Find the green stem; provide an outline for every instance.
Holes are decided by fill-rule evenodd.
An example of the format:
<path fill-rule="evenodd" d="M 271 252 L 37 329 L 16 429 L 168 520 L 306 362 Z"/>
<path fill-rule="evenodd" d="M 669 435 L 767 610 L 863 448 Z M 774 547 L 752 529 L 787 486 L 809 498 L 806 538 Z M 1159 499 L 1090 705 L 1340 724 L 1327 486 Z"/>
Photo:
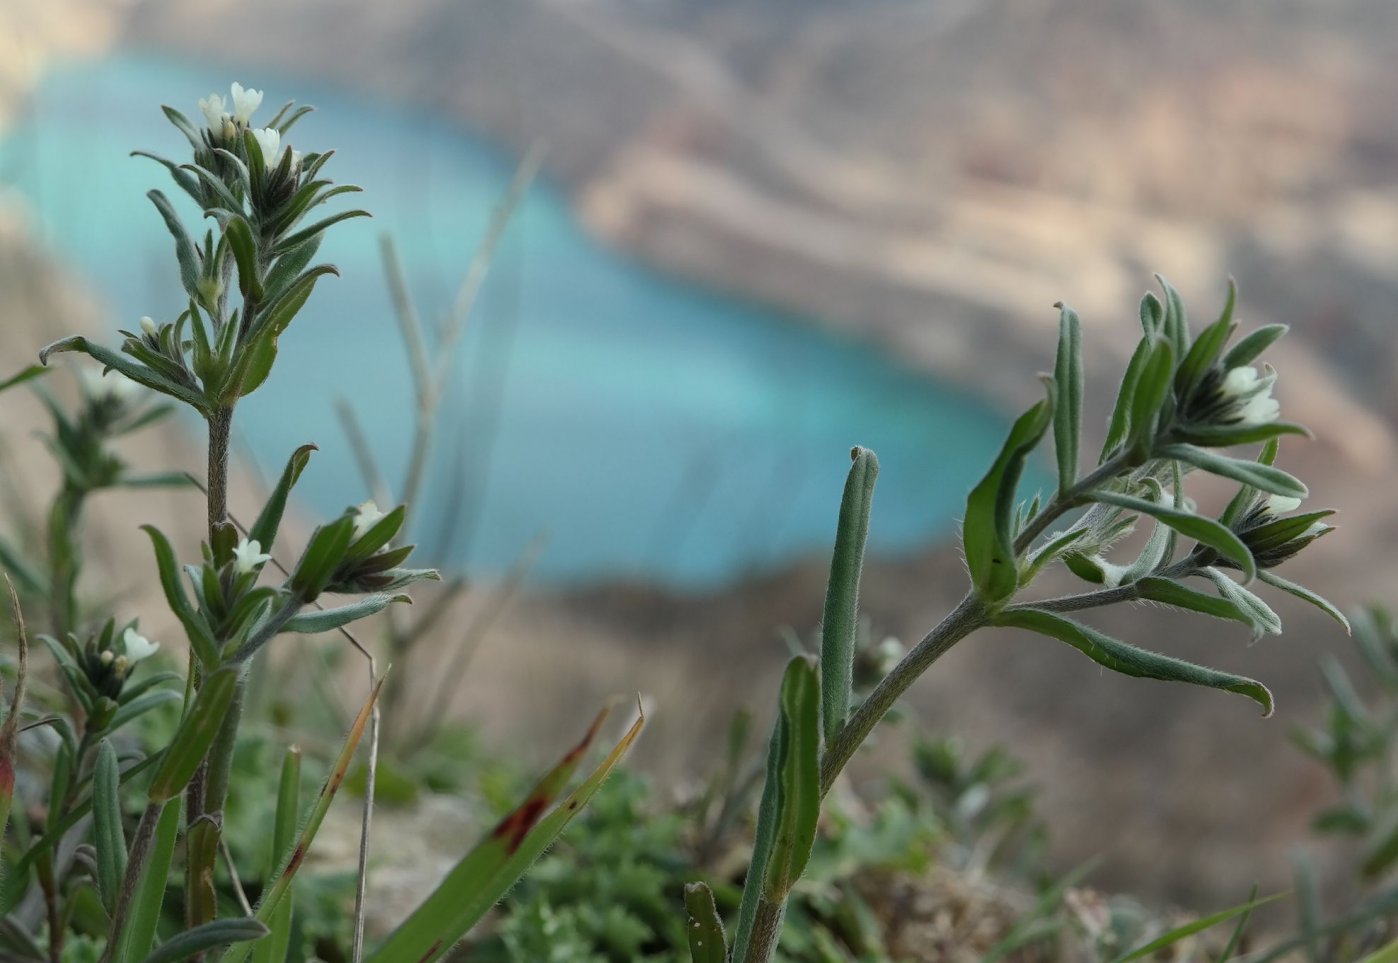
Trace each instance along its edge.
<path fill-rule="evenodd" d="M 837 777 L 874 728 L 915 680 L 956 643 L 986 623 L 988 613 L 983 602 L 972 593 L 968 593 L 951 613 L 919 642 L 883 680 L 855 711 L 826 747 L 821 766 L 821 794 L 826 795 Z"/>
<path fill-rule="evenodd" d="M 143 813 L 131 842 L 129 858 L 112 921 L 107 948 L 101 959 L 102 963 L 111 963 L 115 949 L 121 943 L 121 934 L 131 902 L 148 858 L 156 827 L 165 804 L 149 803 Z"/>
<path fill-rule="evenodd" d="M 215 409 L 208 417 L 208 455 L 207 496 L 209 541 L 212 545 L 216 527 L 227 519 L 228 471 L 233 407 Z"/>
<path fill-rule="evenodd" d="M 1112 457 L 1075 483 L 1067 492 L 1059 491 L 1027 525 L 1016 539 L 1014 546 L 1016 555 L 1022 555 L 1051 524 L 1065 513 L 1081 506 L 1089 492 L 1105 482 L 1120 475 L 1123 470 L 1136 467 L 1140 461 L 1127 454 L 1121 454 Z"/>

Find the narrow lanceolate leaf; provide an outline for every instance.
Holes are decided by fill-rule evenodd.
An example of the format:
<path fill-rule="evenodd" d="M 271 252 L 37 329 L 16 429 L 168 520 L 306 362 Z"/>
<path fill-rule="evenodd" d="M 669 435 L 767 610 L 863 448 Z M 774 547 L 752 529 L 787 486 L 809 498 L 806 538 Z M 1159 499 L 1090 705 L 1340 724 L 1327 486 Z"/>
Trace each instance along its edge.
<path fill-rule="evenodd" d="M 992 603 L 1002 601 L 1013 594 L 1018 585 L 1017 559 L 1013 543 L 1012 521 L 1016 491 L 1027 457 L 1042 438 L 1052 420 L 1055 404 L 1055 392 L 1052 380 L 1047 380 L 1048 397 L 1031 408 L 1014 423 L 998 457 L 988 473 L 969 494 L 963 529 L 963 545 L 972 580 L 981 599 Z"/>
<path fill-rule="evenodd" d="M 1237 583 L 1225 573 L 1212 567 L 1206 567 L 1203 571 L 1203 575 L 1213 582 L 1222 597 L 1236 605 L 1252 621 L 1254 641 L 1261 638 L 1264 633 L 1281 634 L 1282 624 L 1279 617 L 1261 598 Z"/>
<path fill-rule="evenodd" d="M 852 695 L 853 667 L 857 629 L 859 589 L 874 489 L 879 467 L 877 459 L 871 450 L 857 447 L 851 453 L 853 462 L 844 487 L 822 621 L 821 672 L 821 698 L 823 727 L 827 739 L 833 738 L 845 721 Z"/>
<path fill-rule="evenodd" d="M 1046 611 L 1026 607 L 1005 610 L 995 616 L 994 624 L 1025 629 L 1055 638 L 1072 646 L 1105 667 L 1130 676 L 1185 683 L 1239 693 L 1262 705 L 1264 716 L 1270 716 L 1274 707 L 1272 694 L 1265 686 L 1255 680 L 1169 657 L 1133 646 L 1110 637 L 1088 626 Z"/>
<path fill-rule="evenodd" d="M 176 963 L 206 951 L 230 944 L 245 946 L 250 942 L 260 940 L 268 934 L 268 928 L 254 918 L 215 920 L 179 934 L 163 944 L 146 959 L 144 963 Z"/>
<path fill-rule="evenodd" d="M 1280 899 L 1290 894 L 1279 893 L 1266 897 L 1251 899 L 1244 903 L 1218 912 L 1175 928 L 1143 945 L 1115 958 L 1112 963 L 1124 963 L 1148 957 L 1190 936 L 1239 917 L 1245 917 L 1257 908 Z"/>
<path fill-rule="evenodd" d="M 168 747 L 148 790 L 148 798 L 152 803 L 164 804 L 184 790 L 210 747 L 230 706 L 237 686 L 239 670 L 225 667 L 206 676 L 189 710 Z"/>
<path fill-rule="evenodd" d="M 0 838 L 4 837 L 13 803 L 16 766 L 17 741 L 28 675 L 28 640 L 23 614 L 17 593 L 7 573 L 3 578 L 9 595 L 16 628 L 17 651 L 16 681 L 11 701 L 0 729 Z"/>
<path fill-rule="evenodd" d="M 763 889 L 763 885 L 774 846 L 780 801 L 782 759 L 786 740 L 784 716 L 779 710 L 769 741 L 764 780 L 758 808 L 753 847 L 740 904 L 739 915 L 732 947 L 732 958 L 736 961 L 745 961 Z"/>
<path fill-rule="evenodd" d="M 1226 304 L 1219 319 L 1205 329 L 1189 348 L 1176 373 L 1176 391 L 1179 398 L 1187 396 L 1214 364 L 1236 328 L 1233 316 L 1236 300 L 1236 286 L 1230 279 Z"/>
<path fill-rule="evenodd" d="M 702 882 L 688 883 L 684 891 L 684 901 L 689 917 L 687 931 L 692 963 L 727 963 L 726 935 L 710 888 Z"/>
<path fill-rule="evenodd" d="M 1251 364 L 1255 360 L 1269 347 L 1288 331 L 1288 326 L 1283 324 L 1271 324 L 1258 329 L 1243 337 L 1224 357 L 1224 367 L 1228 369 Z"/>
<path fill-rule="evenodd" d="M 381 677 L 352 724 L 339 754 L 336 759 L 294 846 L 286 856 L 275 876 L 273 884 L 263 895 L 257 906 L 255 918 L 264 925 L 270 925 L 274 921 L 339 789 L 343 783 L 387 676 Z M 251 948 L 246 944 L 236 944 L 221 957 L 222 963 L 241 963 L 248 958 Z"/>
<path fill-rule="evenodd" d="M 776 818 L 772 850 L 763 882 L 763 895 L 772 902 L 782 902 L 804 872 L 813 848 L 820 808 L 820 777 L 819 686 L 814 668 L 808 659 L 799 657 L 789 663 L 783 679 L 780 702 L 780 722 L 783 733 Z"/>
<path fill-rule="evenodd" d="M 1095 500 L 1152 517 L 1180 533 L 1212 549 L 1237 564 L 1249 581 L 1256 573 L 1256 565 L 1251 552 L 1239 536 L 1215 520 L 1181 509 L 1148 500 L 1106 491 L 1097 491 L 1091 496 Z"/>
<path fill-rule="evenodd" d="M 127 846 L 122 824 L 122 815 L 118 790 L 119 780 L 119 768 L 115 750 L 107 738 L 100 741 L 93 777 L 93 821 L 98 871 L 98 887 L 103 903 L 109 914 L 114 912 L 122 880 L 126 873 L 127 861 Z"/>
<path fill-rule="evenodd" d="M 0 381 L 0 392 L 42 376 L 48 373 L 48 369 L 41 365 L 32 365 L 25 368 L 14 375 Z"/>
<path fill-rule="evenodd" d="M 311 453 L 318 450 L 315 444 L 299 446 L 291 455 L 278 482 L 248 534 L 249 539 L 259 541 L 263 552 L 271 552 L 290 493 L 309 461 Z"/>
<path fill-rule="evenodd" d="M 206 624 L 191 603 L 180 580 L 179 566 L 172 548 L 162 532 L 152 525 L 141 526 L 151 539 L 155 551 L 160 581 L 168 604 L 185 629 L 189 641 L 201 665 L 205 667 L 216 666 L 219 661 L 218 648 Z"/>
<path fill-rule="evenodd" d="M 208 402 L 202 394 L 185 384 L 180 383 L 129 357 L 94 343 L 82 336 L 72 336 L 49 344 L 40 351 L 40 362 L 46 365 L 53 354 L 67 352 L 77 352 L 85 354 L 107 367 L 118 371 L 137 383 L 185 402 L 204 413 L 209 412 Z"/>
<path fill-rule="evenodd" d="M 1060 330 L 1054 374 L 1058 395 L 1053 424 L 1060 492 L 1065 492 L 1076 482 L 1084 389 L 1084 375 L 1080 323 L 1077 313 L 1060 302 Z"/>
<path fill-rule="evenodd" d="M 1176 354 L 1171 342 L 1161 337 L 1152 347 L 1149 355 L 1141 369 L 1130 408 L 1130 426 L 1127 436 L 1127 445 L 1133 449 L 1149 444 L 1153 436 L 1163 408 L 1170 397 Z"/>
<path fill-rule="evenodd" d="M 1139 307 L 1139 315 L 1143 331 L 1148 339 L 1152 339 L 1160 333 L 1164 320 L 1165 310 L 1158 297 L 1152 292 L 1148 291 L 1142 298 Z"/>
<path fill-rule="evenodd" d="M 1210 473 L 1235 480 L 1265 492 L 1303 499 L 1309 495 L 1307 487 L 1293 476 L 1272 466 L 1253 461 L 1228 457 L 1209 450 L 1186 444 L 1165 445 L 1155 452 L 1156 457 L 1178 459 Z"/>
<path fill-rule="evenodd" d="M 158 210 L 175 242 L 175 249 L 183 285 L 190 298 L 199 300 L 198 283 L 203 273 L 199 253 L 186 231 L 177 214 L 167 197 L 160 190 L 150 190 L 147 195 Z"/>
<path fill-rule="evenodd" d="M 1134 583 L 1143 599 L 1204 614 L 1217 618 L 1239 622 L 1252 628 L 1254 624 L 1253 619 L 1233 602 L 1226 599 L 1204 593 L 1169 579 L 1157 577 L 1145 577 Z"/>
<path fill-rule="evenodd" d="M 368 959 L 368 963 L 397 963 L 410 960 L 425 963 L 441 958 L 500 899 L 555 840 L 600 787 L 641 731 L 645 717 L 640 716 L 601 764 L 551 812 L 543 816 L 555 792 L 563 786 L 594 738 L 596 726 L 532 792 L 523 805 L 505 817 L 447 876 L 439 886 Z"/>
<path fill-rule="evenodd" d="M 1148 336 L 1139 341 L 1125 371 L 1110 421 L 1108 431 L 1099 459 L 1099 464 L 1107 459 L 1126 440 L 1131 428 L 1132 405 L 1143 369 L 1151 357 L 1153 342 Z"/>
<path fill-rule="evenodd" d="M 121 932 L 122 949 L 115 958 L 119 960 L 144 960 L 152 950 L 163 903 L 178 832 L 181 812 L 179 806 L 166 806 L 162 812 L 155 831 L 154 841 L 131 903 L 126 924 Z"/>
<path fill-rule="evenodd" d="M 1269 570 L 1261 570 L 1258 577 L 1265 583 L 1290 594 L 1319 608 L 1342 626 L 1348 635 L 1352 631 L 1349 620 L 1339 609 L 1323 597 L 1307 588 L 1284 578 Z"/>
<path fill-rule="evenodd" d="M 293 845 L 299 820 L 300 794 L 301 750 L 293 746 L 286 751 L 281 773 L 270 853 L 271 857 L 268 875 L 272 875 L 282 865 Z M 285 963 L 290 945 L 294 890 L 289 890 L 269 920 L 270 935 L 253 948 L 253 963 Z"/>
<path fill-rule="evenodd" d="M 290 633 L 313 634 L 330 631 L 364 618 L 374 615 L 396 602 L 411 603 L 411 597 L 405 594 L 380 593 L 363 597 L 352 604 L 335 608 L 305 612 L 295 616 L 287 622 L 281 631 Z"/>
<path fill-rule="evenodd" d="M 1187 316 L 1179 292 L 1162 276 L 1157 274 L 1156 278 L 1165 294 L 1165 312 L 1161 329 L 1163 334 L 1170 339 L 1176 358 L 1183 358 L 1190 346 Z"/>

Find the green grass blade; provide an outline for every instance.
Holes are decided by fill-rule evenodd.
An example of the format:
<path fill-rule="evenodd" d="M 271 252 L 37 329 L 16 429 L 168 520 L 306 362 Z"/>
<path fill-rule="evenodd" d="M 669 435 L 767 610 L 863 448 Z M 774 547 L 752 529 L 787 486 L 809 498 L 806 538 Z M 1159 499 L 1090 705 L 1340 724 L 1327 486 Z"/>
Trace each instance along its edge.
<path fill-rule="evenodd" d="M 820 671 L 820 689 L 823 729 L 827 739 L 833 738 L 847 717 L 852 696 L 853 668 L 857 630 L 859 590 L 873 494 L 879 467 L 875 454 L 869 449 L 856 447 L 851 453 L 853 463 L 848 474 L 843 493 L 822 621 Z"/>
<path fill-rule="evenodd" d="M 250 941 L 259 941 L 268 934 L 267 926 L 254 919 L 244 918 L 215 920 L 175 936 L 146 958 L 145 963 L 177 963 L 197 954 L 231 943 L 237 946 L 246 947 Z"/>
<path fill-rule="evenodd" d="M 583 740 L 536 785 L 523 804 L 506 816 L 447 876 L 432 894 L 368 958 L 368 963 L 398 963 L 409 960 L 424 963 L 441 958 L 504 895 L 555 840 L 600 787 L 639 734 L 645 720 L 642 714 L 597 768 L 551 812 L 544 814 L 554 797 L 562 790 L 591 744 L 606 713 L 601 713 Z"/>
<path fill-rule="evenodd" d="M 1173 929 L 1148 943 L 1114 959 L 1111 963 L 1126 963 L 1143 958 L 1172 945 L 1190 936 L 1232 919 L 1249 914 L 1255 909 L 1284 897 L 1288 893 L 1279 893 L 1265 897 L 1253 899 L 1234 907 L 1210 915 Z"/>

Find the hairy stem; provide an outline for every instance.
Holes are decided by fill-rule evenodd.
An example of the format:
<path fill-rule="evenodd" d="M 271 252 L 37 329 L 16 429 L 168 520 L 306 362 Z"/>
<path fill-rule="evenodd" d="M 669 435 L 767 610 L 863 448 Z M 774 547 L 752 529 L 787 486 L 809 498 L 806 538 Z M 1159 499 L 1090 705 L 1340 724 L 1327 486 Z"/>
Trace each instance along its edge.
<path fill-rule="evenodd" d="M 233 414 L 232 406 L 216 410 L 208 416 L 208 445 L 207 508 L 209 539 L 212 545 L 215 528 L 227 519 L 228 475 L 231 430 Z"/>
<path fill-rule="evenodd" d="M 1017 556 L 1022 555 L 1049 526 L 1065 513 L 1083 505 L 1085 495 L 1106 481 L 1118 476 L 1126 469 L 1135 467 L 1138 461 L 1125 453 L 1114 456 L 1080 479 L 1065 492 L 1059 491 L 1025 527 L 1015 541 L 1014 548 Z"/>
<path fill-rule="evenodd" d="M 759 898 L 745 957 L 741 963 L 767 963 L 775 952 L 780 935 L 785 914 L 786 900 L 772 901 L 765 896 Z"/>
<path fill-rule="evenodd" d="M 821 794 L 826 795 L 839 774 L 876 726 L 914 681 L 958 641 L 985 624 L 987 616 L 985 605 L 972 593 L 968 593 L 951 613 L 919 642 L 883 680 L 855 711 L 826 747 L 821 764 Z"/>
<path fill-rule="evenodd" d="M 164 808 L 164 803 L 148 803 L 141 817 L 131 843 L 126 873 L 123 879 L 111 925 L 107 948 L 102 958 L 102 963 L 119 963 L 112 956 L 121 941 L 121 932 L 147 860 L 157 824 Z"/>

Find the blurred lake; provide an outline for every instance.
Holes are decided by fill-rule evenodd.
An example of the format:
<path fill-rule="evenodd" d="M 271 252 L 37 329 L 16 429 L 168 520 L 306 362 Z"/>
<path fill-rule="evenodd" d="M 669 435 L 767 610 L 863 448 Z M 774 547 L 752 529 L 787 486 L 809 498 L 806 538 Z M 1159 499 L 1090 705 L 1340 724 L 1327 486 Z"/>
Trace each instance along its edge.
<path fill-rule="evenodd" d="M 530 577 L 555 584 L 638 578 L 685 588 L 711 588 L 811 553 L 828 551 L 851 444 L 874 448 L 883 463 L 870 538 L 874 552 L 909 554 L 949 533 L 968 489 L 994 455 L 1004 420 L 979 401 L 947 388 L 865 344 L 828 332 L 813 322 L 662 275 L 603 248 L 579 228 L 561 191 L 536 181 L 503 237 L 458 357 L 459 375 L 445 403 L 415 537 L 434 561 L 472 573 L 501 573 L 538 537 L 544 540 Z M 0 140 L 0 183 L 29 199 L 37 237 L 89 282 L 110 311 L 111 328 L 134 328 L 140 314 L 171 321 L 183 307 L 169 238 L 145 195 L 152 186 L 179 195 L 163 169 L 128 152 L 142 148 L 180 161 L 187 144 L 157 108 L 170 103 L 198 122 L 196 100 L 237 80 L 267 91 L 257 119 L 265 122 L 290 97 L 318 106 L 287 138 L 300 151 L 337 149 L 325 173 L 366 190 L 348 199 L 376 215 L 331 229 L 320 256 L 338 265 L 343 278 L 324 280 L 285 338 L 273 379 L 239 406 L 238 429 L 265 475 L 276 473 L 292 448 L 311 440 L 321 447 L 298 491 L 321 517 L 367 497 L 332 405 L 337 396 L 352 404 L 391 486 L 400 485 L 413 427 L 411 380 L 381 265 L 380 236 L 386 231 L 397 242 L 420 315 L 431 324 L 444 317 L 516 162 L 483 140 L 428 114 L 283 77 L 231 76 L 199 65 L 146 56 L 125 55 L 52 67 L 20 122 Z M 182 209 L 193 233 L 198 212 L 187 202 Z"/>

